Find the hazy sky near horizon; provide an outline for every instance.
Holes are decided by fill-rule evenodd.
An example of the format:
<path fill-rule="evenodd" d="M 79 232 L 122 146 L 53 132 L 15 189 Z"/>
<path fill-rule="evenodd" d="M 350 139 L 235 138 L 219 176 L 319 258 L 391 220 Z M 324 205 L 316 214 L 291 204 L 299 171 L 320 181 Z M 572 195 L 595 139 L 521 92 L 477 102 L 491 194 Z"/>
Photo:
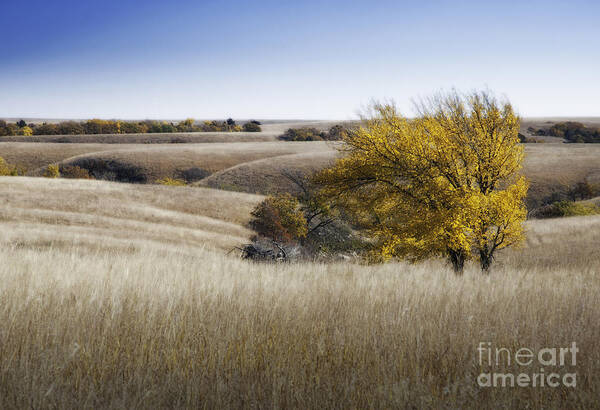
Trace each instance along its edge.
<path fill-rule="evenodd" d="M 465 0 L 443 1 L 137 1 L 24 0 L 1 2 L 0 117 L 85 118 L 186 118 L 275 118 L 350 119 L 372 99 L 393 99 L 410 116 L 411 99 L 453 87 L 462 90 L 485 87 L 509 98 L 522 116 L 600 116 L 600 2 L 596 0 L 498 1 Z"/>

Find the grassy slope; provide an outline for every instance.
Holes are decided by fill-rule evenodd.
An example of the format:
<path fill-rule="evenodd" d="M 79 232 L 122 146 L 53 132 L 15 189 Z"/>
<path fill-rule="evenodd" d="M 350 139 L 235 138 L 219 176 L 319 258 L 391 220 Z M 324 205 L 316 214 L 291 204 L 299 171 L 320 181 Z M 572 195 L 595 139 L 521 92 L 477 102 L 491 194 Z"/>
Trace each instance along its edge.
<path fill-rule="evenodd" d="M 10 163 L 28 168 L 31 175 L 40 175 L 44 167 L 50 163 L 59 162 L 70 164 L 87 159 L 107 161 L 117 161 L 137 168 L 149 183 L 164 177 L 179 177 L 181 172 L 191 168 L 198 168 L 214 174 L 197 185 L 229 189 L 245 192 L 264 194 L 289 189 L 289 183 L 279 175 L 283 169 L 305 172 L 313 171 L 328 164 L 334 154 L 334 145 L 322 142 L 291 143 L 287 142 L 259 142 L 241 143 L 185 144 L 160 144 L 152 145 L 130 144 L 54 144 L 32 143 L 0 143 L 0 154 Z M 600 183 L 600 144 L 527 144 L 524 171 L 531 181 L 530 204 L 534 206 L 554 192 L 564 190 L 577 182 L 586 180 L 592 183 Z"/>
<path fill-rule="evenodd" d="M 215 173 L 208 177 L 196 183 L 197 186 L 205 186 L 224 189 L 230 189 L 245 192 L 264 194 L 270 194 L 278 192 L 290 192 L 298 187 L 282 176 L 287 170 L 295 175 L 309 175 L 333 163 L 337 154 L 335 150 L 328 151 L 284 155 L 242 163 Z"/>
<path fill-rule="evenodd" d="M 50 179 L 18 177 L 0 177 L 0 189 L 3 193 L 0 220 L 4 226 L 2 233 L 2 243 L 19 243 L 23 246 L 69 246 L 74 243 L 93 248 L 102 247 L 113 242 L 110 246 L 116 249 L 150 241 L 178 245 L 207 246 L 228 249 L 247 240 L 251 233 L 246 227 L 252 208 L 261 200 L 260 196 L 201 188 L 172 187 L 152 185 L 132 185 L 98 181 Z"/>
<path fill-rule="evenodd" d="M 34 143 L 0 142 L 0 157 L 4 158 L 8 163 L 16 166 L 23 167 L 30 172 L 53 163 L 59 162 L 68 158 L 79 155 L 113 150 L 126 147 L 122 145 L 117 146 L 108 144 L 70 144 L 48 143 Z M 129 147 L 134 148 L 135 144 Z"/>
<path fill-rule="evenodd" d="M 523 171 L 531 183 L 529 196 L 532 203 L 536 202 L 556 191 L 562 191 L 566 190 L 577 182 L 587 181 L 594 184 L 600 183 L 600 144 L 527 144 L 526 149 L 526 157 Z"/>
<path fill-rule="evenodd" d="M 600 239 L 600 216 L 527 222 L 529 236 L 524 248 L 503 254 L 490 277 L 482 278 L 471 265 L 463 278 L 455 278 L 446 266 L 435 261 L 417 265 L 396 263 L 369 267 L 346 264 L 313 264 L 271 265 L 251 264 L 212 250 L 213 245 L 225 249 L 248 233 L 242 228 L 250 208 L 261 197 L 206 189 L 132 185 L 93 181 L 73 181 L 0 177 L 2 196 L 0 264 L 0 321 L 0 407 L 124 408 L 149 407 L 300 407 L 305 408 L 426 407 L 480 408 L 481 403 L 511 408 L 594 407 L 600 391 L 596 365 L 600 360 L 597 341 L 600 336 L 600 256 L 596 245 Z M 480 371 L 476 346 L 490 340 L 496 347 L 563 347 L 577 341 L 577 388 L 479 388 L 475 380 Z M 533 373 L 540 369 L 512 367 L 494 370 Z"/>
<path fill-rule="evenodd" d="M 135 144 L 88 144 L 34 143 L 0 142 L 0 155 L 10 164 L 25 168 L 30 175 L 40 175 L 46 166 L 53 163 L 62 163 L 69 164 L 82 159 L 117 160 L 124 164 L 140 167 L 150 181 L 167 176 L 176 177 L 177 171 L 197 167 L 213 173 L 242 163 L 259 159 L 299 153 L 329 151 L 333 149 L 325 142 L 294 143 L 274 141 L 260 142 L 215 143 L 197 144 L 157 144 L 153 145 Z"/>

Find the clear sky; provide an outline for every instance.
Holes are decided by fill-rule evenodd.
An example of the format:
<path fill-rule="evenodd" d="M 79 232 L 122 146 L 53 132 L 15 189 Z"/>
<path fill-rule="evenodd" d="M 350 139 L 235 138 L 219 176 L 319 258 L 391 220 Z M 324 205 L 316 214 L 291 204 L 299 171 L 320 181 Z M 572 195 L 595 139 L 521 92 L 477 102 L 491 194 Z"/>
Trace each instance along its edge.
<path fill-rule="evenodd" d="M 393 99 L 409 115 L 411 98 L 454 87 L 463 90 L 485 87 L 510 99 L 522 116 L 600 116 L 600 0 L 494 1 L 476 0 L 432 1 L 260 1 L 2 0 L 0 4 L 0 117 L 98 118 L 278 118 L 349 119 L 372 99 Z"/>

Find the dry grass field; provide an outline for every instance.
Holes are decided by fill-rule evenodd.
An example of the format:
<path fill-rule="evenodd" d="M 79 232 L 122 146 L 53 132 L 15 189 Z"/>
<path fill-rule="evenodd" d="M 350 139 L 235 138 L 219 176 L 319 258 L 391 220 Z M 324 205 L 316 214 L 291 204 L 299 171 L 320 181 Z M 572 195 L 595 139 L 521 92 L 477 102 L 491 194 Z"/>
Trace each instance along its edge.
<path fill-rule="evenodd" d="M 335 154 L 335 145 L 327 142 L 292 142 L 268 141 L 266 142 L 183 144 L 70 144 L 48 143 L 0 143 L 0 154 L 7 162 L 26 168 L 29 175 L 40 176 L 48 164 L 54 163 L 79 165 L 102 162 L 115 162 L 118 168 L 129 168 L 144 181 L 151 183 L 158 179 L 166 177 L 180 177 L 186 170 L 197 169 L 210 176 L 196 185 L 265 194 L 289 189 L 289 182 L 280 176 L 283 170 L 305 173 L 320 169 L 330 163 Z M 536 204 L 554 192 L 564 190 L 578 182 L 585 181 L 596 183 L 600 182 L 600 146 L 592 144 L 527 144 L 524 172 L 531 182 L 530 203 Z"/>
<path fill-rule="evenodd" d="M 81 155 L 64 160 L 60 163 L 77 165 L 85 161 L 116 161 L 121 164 L 139 169 L 139 173 L 149 182 L 153 182 L 157 179 L 167 177 L 176 177 L 179 173 L 192 168 L 198 168 L 210 174 L 246 162 L 283 155 L 311 152 L 318 152 L 332 149 L 325 143 L 320 142 L 308 143 L 292 143 L 276 141 L 276 142 L 238 143 L 188 144 L 166 145 L 138 146 L 134 148 L 128 148 Z"/>
<path fill-rule="evenodd" d="M 597 370 L 600 354 L 596 347 L 600 332 L 600 256 L 596 245 L 600 239 L 600 216 L 527 222 L 528 240 L 522 249 L 505 253 L 490 277 L 482 277 L 472 265 L 461 279 L 439 260 L 416 265 L 397 263 L 369 267 L 352 264 L 252 264 L 220 252 L 250 234 L 243 226 L 249 209 L 260 197 L 206 189 L 132 185 L 93 181 L 74 181 L 0 177 L 2 192 L 0 290 L 0 408 L 241 408 L 568 408 L 593 408 L 600 393 Z M 579 349 L 576 368 L 560 368 L 558 372 L 577 371 L 577 388 L 482 388 L 475 381 L 482 368 L 478 362 L 477 345 L 488 340 L 501 347 L 563 347 L 575 341 Z M 497 370 L 522 372 L 513 365 Z"/>
<path fill-rule="evenodd" d="M 528 196 L 528 200 L 531 205 L 537 205 L 541 200 L 558 191 L 564 191 L 578 182 L 586 181 L 593 184 L 600 184 L 600 145 L 596 144 L 526 144 L 526 154 L 523 171 L 530 181 L 530 190 Z"/>
<path fill-rule="evenodd" d="M 0 177 L 1 204 L 0 219 L 4 228 L 2 241 L 5 245 L 17 243 L 30 243 L 34 246 L 52 246 L 58 243 L 79 244 L 88 248 L 101 248 L 109 239 L 132 246 L 139 241 L 173 245 L 206 246 L 227 250 L 247 240 L 252 232 L 246 227 L 252 209 L 261 200 L 261 196 L 203 188 L 173 187 L 156 185 L 122 184 L 102 181 L 73 180 L 17 177 Z"/>
<path fill-rule="evenodd" d="M 29 172 L 45 167 L 50 164 L 59 162 L 71 157 L 79 155 L 112 150 L 125 147 L 121 145 L 116 146 L 108 144 L 70 144 L 48 143 L 37 143 L 29 142 L 25 143 L 15 142 L 0 142 L 0 156 L 6 160 L 10 164 L 25 168 Z M 130 147 L 134 148 L 135 144 Z M 4 141 L 3 137 L 0 141 Z"/>
<path fill-rule="evenodd" d="M 291 154 L 278 156 L 246 162 L 234 166 L 214 173 L 194 185 L 225 189 L 230 189 L 244 192 L 264 194 L 269 194 L 292 191 L 298 187 L 292 182 L 283 176 L 285 172 L 290 172 L 294 175 L 307 176 L 332 164 L 337 156 L 337 152 L 332 145 L 330 150 L 296 154 Z"/>
<path fill-rule="evenodd" d="M 526 221 L 527 240 L 521 248 L 502 251 L 489 276 L 482 276 L 475 265 L 468 265 L 464 277 L 456 277 L 443 261 L 433 260 L 414 265 L 397 262 L 372 267 L 349 262 L 260 264 L 241 261 L 231 249 L 247 241 L 253 233 L 247 226 L 251 211 L 266 193 L 291 189 L 280 175 L 284 169 L 307 173 L 327 165 L 336 155 L 332 143 L 262 141 L 226 143 L 206 140 L 202 143 L 142 145 L 138 139 L 133 143 L 63 143 L 0 142 L 0 156 L 35 173 L 51 163 L 73 164 L 82 159 L 113 161 L 138 167 L 149 182 L 193 167 L 213 174 L 191 186 L 179 187 L 99 181 L 0 176 L 0 408 L 537 408 L 598 408 L 600 351 L 596 348 L 600 335 L 600 215 Z M 480 365 L 477 348 L 481 341 L 513 350 L 578 345 L 577 366 L 547 367 L 545 372 L 577 372 L 577 387 L 479 387 L 476 377 L 490 368 Z M 531 193 L 538 199 L 581 180 L 600 183 L 600 145 L 526 144 L 525 174 L 532 180 Z M 540 367 L 519 367 L 513 363 L 494 368 L 496 372 L 539 373 Z M 274 122 L 263 125 L 266 138 L 290 127 L 290 123 Z"/>

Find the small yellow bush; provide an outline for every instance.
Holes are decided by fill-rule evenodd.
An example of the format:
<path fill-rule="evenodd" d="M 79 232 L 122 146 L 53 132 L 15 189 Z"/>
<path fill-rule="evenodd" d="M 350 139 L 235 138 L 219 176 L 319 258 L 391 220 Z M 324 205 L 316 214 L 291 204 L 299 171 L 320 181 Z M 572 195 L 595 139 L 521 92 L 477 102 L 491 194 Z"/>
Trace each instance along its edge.
<path fill-rule="evenodd" d="M 18 134 L 20 135 L 27 136 L 32 136 L 33 134 L 33 129 L 28 126 L 24 126 L 18 130 Z"/>
<path fill-rule="evenodd" d="M 600 213 L 600 208 L 594 204 L 583 203 L 566 201 L 561 201 L 554 204 L 558 214 L 561 216 L 577 216 L 594 215 Z"/>
<path fill-rule="evenodd" d="M 277 241 L 286 242 L 293 242 L 302 238 L 306 237 L 308 229 L 307 221 L 302 211 L 298 200 L 288 193 L 268 197 L 262 202 L 258 204 L 251 214 L 253 218 L 250 222 L 250 226 L 261 236 Z"/>
<path fill-rule="evenodd" d="M 157 180 L 156 179 L 156 183 L 163 185 L 174 186 L 185 186 L 186 184 L 185 180 L 166 177 L 165 178 Z"/>
<path fill-rule="evenodd" d="M 47 178 L 56 178 L 60 177 L 60 173 L 59 166 L 56 164 L 49 164 L 44 172 L 43 176 Z"/>
<path fill-rule="evenodd" d="M 24 172 L 18 168 L 14 166 L 7 164 L 5 160 L 1 157 L 0 158 L 0 176 L 15 176 L 23 174 Z"/>

